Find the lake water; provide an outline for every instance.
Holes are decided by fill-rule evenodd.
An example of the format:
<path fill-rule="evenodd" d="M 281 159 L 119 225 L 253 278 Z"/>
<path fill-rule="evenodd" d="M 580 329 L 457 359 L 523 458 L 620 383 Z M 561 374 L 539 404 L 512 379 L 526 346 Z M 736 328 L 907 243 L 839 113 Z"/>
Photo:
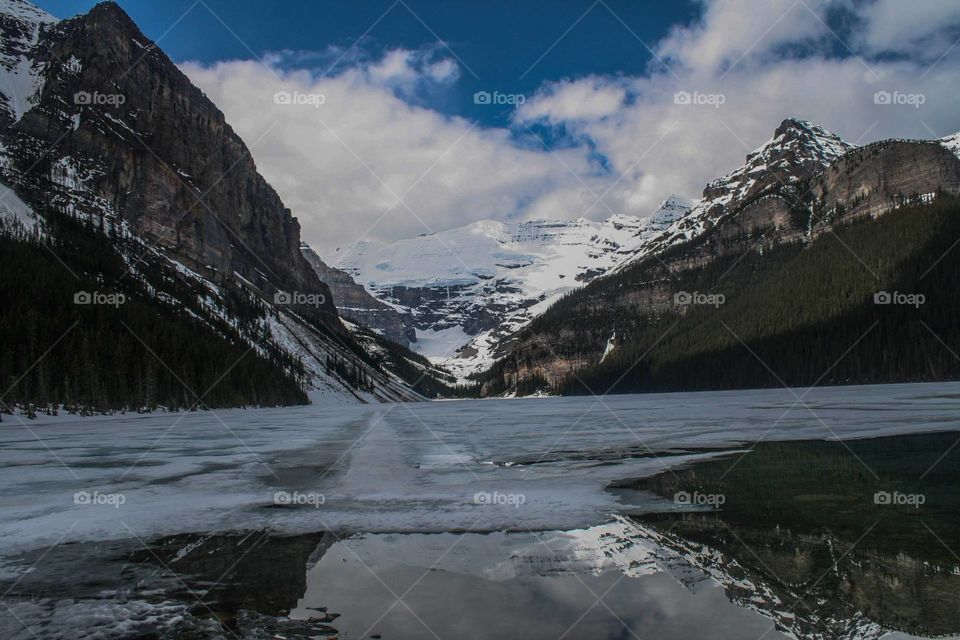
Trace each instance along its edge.
<path fill-rule="evenodd" d="M 934 384 L 632 396 L 471 401 L 327 409 L 317 406 L 286 409 L 113 416 L 105 418 L 43 417 L 25 426 L 6 416 L 0 430 L 0 574 L 0 638 L 382 637 L 679 638 L 696 637 L 741 638 L 890 636 L 894 628 L 923 636 L 960 632 L 953 600 L 960 561 L 952 552 L 957 535 L 955 439 L 960 437 L 960 384 Z M 883 439 L 918 432 L 932 436 Z"/>

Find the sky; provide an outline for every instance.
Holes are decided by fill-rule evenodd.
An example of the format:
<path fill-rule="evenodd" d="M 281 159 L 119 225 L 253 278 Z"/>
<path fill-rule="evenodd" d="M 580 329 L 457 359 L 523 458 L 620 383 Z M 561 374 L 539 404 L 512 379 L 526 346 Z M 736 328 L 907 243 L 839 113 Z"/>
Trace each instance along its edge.
<path fill-rule="evenodd" d="M 120 4 L 141 27 L 219 107 L 249 147 L 259 169 L 301 222 L 303 238 L 334 264 L 338 249 L 359 241 L 385 242 L 489 219 L 512 221 L 541 218 L 601 220 L 618 213 L 646 217 L 670 194 L 697 199 L 706 183 L 740 166 L 746 154 L 767 140 L 784 117 L 808 119 L 859 145 L 888 137 L 934 138 L 960 131 L 960 3 L 955 0 L 650 0 L 554 0 L 549 3 L 509 0 L 257 0 L 120 0 Z M 69 17 L 93 7 L 91 0 L 39 0 L 35 3 L 58 17 Z"/>

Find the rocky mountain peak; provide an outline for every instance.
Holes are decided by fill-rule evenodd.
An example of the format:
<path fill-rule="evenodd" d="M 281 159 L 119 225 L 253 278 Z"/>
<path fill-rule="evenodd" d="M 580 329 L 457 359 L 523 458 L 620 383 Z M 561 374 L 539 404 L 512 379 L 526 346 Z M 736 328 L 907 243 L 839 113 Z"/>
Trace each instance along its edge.
<path fill-rule="evenodd" d="M 767 196 L 776 195 L 787 197 L 796 196 L 799 186 L 855 147 L 835 134 L 806 120 L 787 118 L 776 128 L 773 137 L 746 156 L 745 164 L 726 175 L 707 184 L 703 192 L 703 198 L 687 212 L 677 217 L 661 235 L 641 248 L 637 255 L 647 255 L 671 245 L 700 235 L 723 217 L 735 213 L 747 205 Z"/>
<path fill-rule="evenodd" d="M 672 194 L 662 201 L 658 207 L 650 217 L 658 221 L 671 221 L 689 212 L 695 203 L 683 197 L 676 194 Z"/>
<path fill-rule="evenodd" d="M 851 145 L 835 134 L 808 121 L 788 117 L 775 129 L 774 137 L 746 156 L 746 164 L 756 166 L 762 163 L 780 163 L 784 166 L 788 163 L 793 166 L 809 166 L 822 168 L 851 149 Z"/>

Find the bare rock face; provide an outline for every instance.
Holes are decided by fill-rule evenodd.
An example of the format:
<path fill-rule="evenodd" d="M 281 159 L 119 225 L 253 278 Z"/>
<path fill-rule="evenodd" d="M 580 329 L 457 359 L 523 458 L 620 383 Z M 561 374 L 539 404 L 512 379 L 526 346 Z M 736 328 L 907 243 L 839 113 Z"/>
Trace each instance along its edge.
<path fill-rule="evenodd" d="M 328 288 L 317 277 L 300 252 L 299 224 L 258 171 L 246 145 L 224 120 L 224 115 L 137 27 L 115 3 L 107 2 L 74 19 L 43 26 L 32 54 L 32 64 L 42 70 L 42 86 L 35 106 L 2 133 L 6 156 L 3 177 L 21 192 L 43 198 L 49 205 L 79 215 L 113 217 L 141 238 L 213 282 L 223 282 L 238 274 L 269 298 L 279 290 L 321 294 L 327 303 L 297 310 L 322 321 L 335 331 L 342 331 Z"/>
<path fill-rule="evenodd" d="M 826 169 L 813 185 L 815 224 L 826 225 L 829 218 L 877 217 L 885 212 L 914 200 L 930 199 L 940 192 L 960 193 L 960 159 L 939 143 L 931 141 L 906 141 L 892 140 L 878 142 L 852 151 Z"/>
<path fill-rule="evenodd" d="M 381 332 L 385 337 L 406 347 L 417 338 L 411 315 L 402 313 L 372 296 L 345 271 L 327 265 L 307 243 L 301 243 L 302 253 L 321 281 L 329 287 L 336 307 L 341 316 L 370 328 Z"/>

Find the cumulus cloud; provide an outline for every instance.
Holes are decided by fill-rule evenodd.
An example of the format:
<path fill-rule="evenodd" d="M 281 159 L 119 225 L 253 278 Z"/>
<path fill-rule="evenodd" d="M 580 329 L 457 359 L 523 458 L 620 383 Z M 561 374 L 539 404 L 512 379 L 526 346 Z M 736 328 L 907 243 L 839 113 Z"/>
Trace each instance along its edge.
<path fill-rule="evenodd" d="M 697 197 L 706 181 L 726 173 L 742 163 L 745 155 L 771 137 L 775 128 L 784 117 L 799 117 L 813 121 L 860 145 L 884 137 L 932 138 L 960 129 L 955 88 L 960 80 L 957 51 L 946 42 L 931 60 L 924 50 L 908 47 L 912 34 L 951 33 L 958 22 L 948 2 L 940 3 L 935 26 L 904 23 L 900 48 L 907 56 L 875 58 L 854 43 L 879 37 L 894 11 L 885 0 L 857 6 L 857 31 L 848 33 L 831 23 L 833 15 L 855 6 L 845 2 L 722 0 L 705 5 L 702 18 L 691 26 L 675 29 L 653 49 L 661 62 L 646 75 L 632 78 L 613 77 L 564 80 L 548 85 L 516 111 L 516 118 L 528 126 L 532 121 L 563 129 L 589 141 L 611 162 L 617 182 L 608 188 L 603 204 L 591 210 L 593 216 L 613 210 L 644 216 L 670 192 Z"/>
<path fill-rule="evenodd" d="M 960 2 L 905 2 L 901 0 L 877 0 L 860 8 L 859 15 L 864 24 L 857 41 L 871 54 L 890 52 L 916 54 L 928 57 L 938 57 L 957 40 L 960 23 Z"/>
<path fill-rule="evenodd" d="M 307 70 L 285 70 L 251 61 L 228 61 L 209 66 L 182 64 L 183 71 L 225 112 L 227 119 L 251 147 L 257 166 L 302 223 L 303 237 L 329 255 L 338 247 L 363 239 L 396 239 L 465 224 L 480 219 L 524 215 L 524 205 L 579 183 L 575 174 L 588 174 L 588 161 L 577 148 L 550 153 L 516 146 L 507 130 L 477 128 L 473 123 L 412 104 L 395 91 L 427 80 L 448 82 L 453 72 L 448 64 L 435 62 L 421 66 L 411 52 L 391 51 L 374 64 L 358 66 L 334 77 L 319 77 Z M 566 211 L 554 211 L 553 216 L 564 216 Z"/>
<path fill-rule="evenodd" d="M 621 84 L 603 77 L 592 77 L 576 82 L 567 82 L 548 85 L 537 97 L 535 101 L 522 103 L 515 114 L 518 121 L 546 118 L 556 121 L 571 121 L 596 120 L 615 115 L 622 109 L 626 96 L 626 90 Z"/>
<path fill-rule="evenodd" d="M 726 67 L 733 66 L 749 56 L 769 56 L 782 45 L 819 39 L 824 35 L 822 12 L 825 7 L 823 0 L 768 0 L 762 3 L 751 0 L 717 0 L 703 3 L 702 17 L 695 25 L 675 28 L 657 48 L 657 53 L 671 68 L 682 67 L 696 74 L 723 72 Z"/>
<path fill-rule="evenodd" d="M 335 248 L 360 239 L 389 240 L 466 224 L 479 219 L 606 217 L 614 212 L 646 216 L 671 192 L 697 198 L 706 182 L 741 165 L 745 154 L 768 139 L 783 118 L 793 116 L 811 120 L 858 144 L 886 137 L 934 137 L 960 130 L 955 88 L 960 80 L 960 47 L 951 48 L 960 29 L 960 11 L 954 1 L 903 3 L 898 0 L 780 0 L 758 3 L 747 0 L 719 0 L 704 4 L 700 20 L 672 30 L 654 48 L 658 60 L 641 76 L 593 76 L 547 82 L 514 111 L 512 129 L 489 128 L 430 109 L 423 96 L 456 84 L 461 68 L 439 47 L 424 51 L 390 50 L 375 60 L 356 55 L 331 76 L 282 64 L 283 56 L 260 62 L 228 61 L 209 66 L 185 63 L 183 70 L 224 110 L 230 122 L 252 148 L 259 167 L 301 221 L 306 239 L 335 261 Z M 296 95 L 322 95 L 325 100 L 274 104 L 274 93 L 283 91 Z M 544 150 L 533 131 L 567 139 L 553 151 Z M 689 96 L 688 102 L 678 105 L 677 94 Z"/>

